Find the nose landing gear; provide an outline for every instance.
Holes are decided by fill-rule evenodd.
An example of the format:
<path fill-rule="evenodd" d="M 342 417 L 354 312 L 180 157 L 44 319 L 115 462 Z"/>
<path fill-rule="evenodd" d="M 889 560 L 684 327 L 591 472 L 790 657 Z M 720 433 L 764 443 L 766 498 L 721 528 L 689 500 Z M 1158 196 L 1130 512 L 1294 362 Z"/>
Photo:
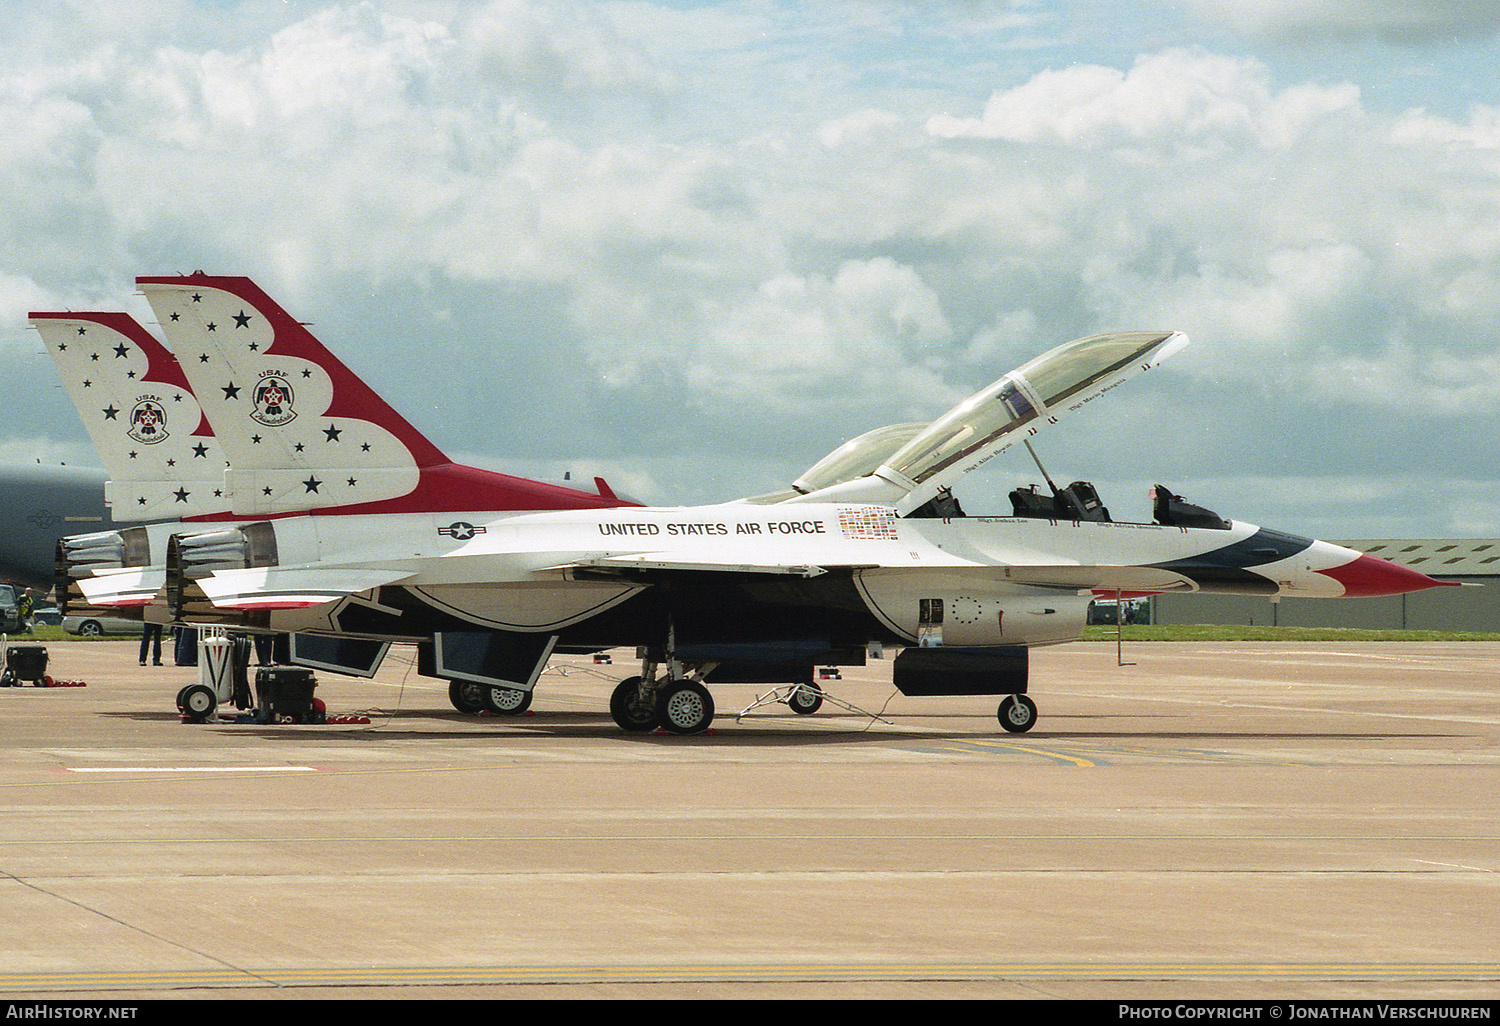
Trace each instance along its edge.
<path fill-rule="evenodd" d="M 1004 730 L 1013 733 L 1023 733 L 1029 731 L 1037 720 L 1037 707 L 1030 698 L 1022 694 L 1013 694 L 1007 696 L 1000 704 L 997 711 L 997 717 Z"/>

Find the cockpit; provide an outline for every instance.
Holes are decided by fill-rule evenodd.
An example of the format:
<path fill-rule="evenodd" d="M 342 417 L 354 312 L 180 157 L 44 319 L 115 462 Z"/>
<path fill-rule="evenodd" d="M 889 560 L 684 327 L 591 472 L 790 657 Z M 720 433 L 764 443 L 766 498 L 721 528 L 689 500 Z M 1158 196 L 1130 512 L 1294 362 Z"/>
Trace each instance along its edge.
<path fill-rule="evenodd" d="M 1050 492 L 1044 494 L 1038 485 L 1013 490 L 1009 495 L 1013 517 L 1057 520 L 1111 522 L 1109 510 L 1103 505 L 1093 484 L 1085 481 L 1076 481 L 1064 488 L 1057 487 L 1049 481 Z M 1152 522 L 1158 525 L 1207 529 L 1228 530 L 1231 526 L 1229 521 L 1209 509 L 1190 503 L 1158 483 L 1151 488 Z"/>
<path fill-rule="evenodd" d="M 951 489 L 960 478 L 1022 442 L 1030 450 L 1029 438 L 1066 414 L 1079 410 L 1134 375 L 1150 368 L 1188 344 L 1185 336 L 1175 332 L 1126 332 L 1092 336 L 1058 346 L 1008 373 L 927 424 L 896 424 L 876 429 L 847 442 L 804 473 L 789 491 L 751 498 L 749 502 L 871 502 L 893 505 L 900 516 L 950 519 L 966 515 Z M 1111 516 L 1091 484 L 1080 480 L 1060 489 L 1047 477 L 1048 493 L 1035 486 L 1011 493 L 1012 516 L 1109 522 Z M 1214 514 L 1182 503 L 1174 496 L 1156 503 L 1158 521 L 1195 519 L 1194 523 L 1223 522 Z"/>

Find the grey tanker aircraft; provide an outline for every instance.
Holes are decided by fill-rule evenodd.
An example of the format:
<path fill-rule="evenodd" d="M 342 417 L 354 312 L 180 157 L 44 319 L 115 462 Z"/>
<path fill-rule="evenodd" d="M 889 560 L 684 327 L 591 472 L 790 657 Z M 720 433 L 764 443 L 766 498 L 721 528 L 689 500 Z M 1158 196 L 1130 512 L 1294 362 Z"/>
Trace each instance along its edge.
<path fill-rule="evenodd" d="M 1397 594 L 1439 585 L 1429 577 L 1350 549 L 1220 517 L 1157 487 L 1151 523 L 1115 522 L 1087 483 L 1012 492 L 1010 516 L 965 516 L 951 490 L 962 477 L 1179 351 L 1188 340 L 1174 331 L 1098 335 L 1059 346 L 1002 377 L 930 424 L 881 428 L 832 453 L 781 494 L 703 507 L 644 507 L 624 502 L 601 483 L 593 494 L 455 466 L 249 279 L 199 274 L 138 279 L 228 467 L 161 493 L 174 503 L 222 505 L 149 540 L 145 557 L 108 531 L 60 548 L 59 573 L 70 594 L 104 605 L 158 600 L 170 620 L 323 639 L 317 665 L 368 669 L 393 641 L 415 642 L 423 673 L 529 693 L 553 652 L 637 647 L 642 671 L 617 684 L 609 708 L 622 729 L 701 733 L 714 718 L 709 686 L 719 682 L 788 683 L 812 689 L 815 666 L 861 664 L 871 644 L 897 645 L 892 681 L 906 695 L 1004 695 L 997 716 L 1006 731 L 1028 731 L 1038 716 L 1028 691 L 1028 649 L 1078 639 L 1094 595 L 1197 591 L 1319 597 Z M 98 414 L 100 448 L 140 446 L 135 415 L 113 428 L 105 406 Z M 122 500 L 152 509 L 149 490 L 111 487 L 117 520 Z M 37 327 L 59 325 L 99 315 L 33 314 Z"/>
<path fill-rule="evenodd" d="M 105 498 L 106 472 L 100 469 L 57 464 L 25 463 L 0 467 L 0 508 L 6 510 L 5 527 L 0 533 L 0 579 L 44 589 L 54 580 L 54 552 L 59 539 L 83 531 L 105 531 L 124 526 L 113 521 Z"/>

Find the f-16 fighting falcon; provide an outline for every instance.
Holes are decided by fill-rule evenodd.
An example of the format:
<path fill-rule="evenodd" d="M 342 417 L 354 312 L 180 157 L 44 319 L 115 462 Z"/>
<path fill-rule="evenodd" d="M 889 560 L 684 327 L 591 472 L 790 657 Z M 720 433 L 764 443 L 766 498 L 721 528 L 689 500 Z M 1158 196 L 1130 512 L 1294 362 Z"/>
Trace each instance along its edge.
<path fill-rule="evenodd" d="M 1430 577 L 1344 547 L 1228 519 L 1156 487 L 1150 523 L 1116 522 L 1087 483 L 1014 490 L 1008 516 L 966 516 L 952 490 L 968 474 L 1181 350 L 1188 339 L 1170 330 L 1104 334 L 1066 343 L 1027 362 L 928 424 L 889 425 L 861 436 L 818 462 L 783 493 L 699 507 L 643 507 L 620 498 L 600 480 L 592 493 L 456 466 L 248 278 L 198 274 L 138 279 L 172 352 L 152 357 L 145 330 L 96 314 L 32 314 L 110 470 L 115 519 L 133 502 L 159 517 L 178 502 L 184 515 L 174 523 L 69 539 L 59 546 L 59 596 L 101 605 L 148 604 L 169 621 L 293 635 L 313 663 L 367 673 L 393 641 L 417 644 L 422 673 L 528 697 L 552 653 L 634 647 L 642 653 L 640 672 L 618 682 L 608 704 L 622 730 L 700 733 L 714 719 L 711 685 L 724 682 L 792 684 L 793 701 L 816 702 L 815 668 L 863 663 L 870 645 L 896 646 L 893 684 L 906 695 L 1000 695 L 999 722 L 1009 732 L 1027 731 L 1038 718 L 1028 691 L 1028 649 L 1079 639 L 1093 597 L 1187 591 L 1318 597 L 1393 595 L 1439 585 Z M 74 377 L 115 357 L 111 341 L 147 371 L 134 403 L 99 406 Z M 121 459 L 176 440 L 191 444 L 144 475 L 114 474 Z M 184 480 L 173 473 L 196 458 L 198 444 L 217 454 L 222 466 Z M 91 334 L 99 347 L 63 360 L 59 345 Z"/>

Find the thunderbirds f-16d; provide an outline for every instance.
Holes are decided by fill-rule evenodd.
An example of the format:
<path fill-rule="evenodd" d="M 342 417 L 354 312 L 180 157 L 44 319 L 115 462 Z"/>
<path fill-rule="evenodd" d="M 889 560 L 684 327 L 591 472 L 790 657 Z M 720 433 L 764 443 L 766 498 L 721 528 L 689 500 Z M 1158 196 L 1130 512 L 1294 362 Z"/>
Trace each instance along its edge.
<path fill-rule="evenodd" d="M 997 717 L 1009 732 L 1030 730 L 1038 715 L 1028 692 L 1028 648 L 1079 639 L 1093 597 L 1187 591 L 1318 597 L 1391 595 L 1439 585 L 1427 576 L 1346 548 L 1224 518 L 1156 487 L 1152 523 L 1115 522 L 1086 482 L 1013 491 L 1009 516 L 965 516 L 951 490 L 962 477 L 1180 350 L 1188 339 L 1169 331 L 1105 334 L 1066 343 L 1010 372 L 929 424 L 890 425 L 861 436 L 819 462 L 783 493 L 700 507 L 643 507 L 619 498 L 600 480 L 592 493 L 455 465 L 247 278 L 194 275 L 138 278 L 172 352 L 123 314 L 32 314 L 110 471 L 113 518 L 173 521 L 68 539 L 58 546 L 59 601 L 138 609 L 151 618 L 294 635 L 293 662 L 371 673 L 392 641 L 416 643 L 422 673 L 526 700 L 552 653 L 637 647 L 641 671 L 618 683 L 608 704 L 622 729 L 701 733 L 715 714 L 708 686 L 726 681 L 792 685 L 793 709 L 816 704 L 816 667 L 862 664 L 872 644 L 899 646 L 892 681 L 906 695 L 1004 695 Z"/>

